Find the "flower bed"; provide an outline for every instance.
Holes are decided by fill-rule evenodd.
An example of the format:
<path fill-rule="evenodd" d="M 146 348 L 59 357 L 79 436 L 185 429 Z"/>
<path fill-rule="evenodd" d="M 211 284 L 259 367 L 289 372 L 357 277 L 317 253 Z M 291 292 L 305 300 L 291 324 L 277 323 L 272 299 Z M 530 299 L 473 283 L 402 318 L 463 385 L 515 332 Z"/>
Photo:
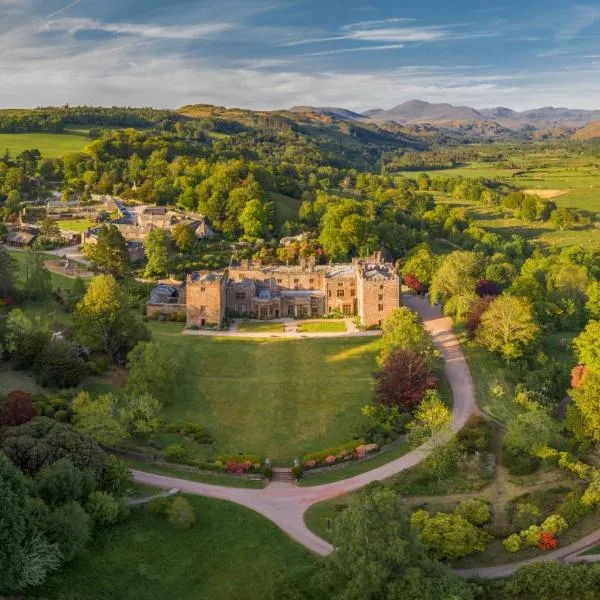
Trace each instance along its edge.
<path fill-rule="evenodd" d="M 361 439 L 351 442 L 305 455 L 302 462 L 303 471 L 327 467 L 362 459 L 379 448 L 377 444 L 365 444 Z"/>

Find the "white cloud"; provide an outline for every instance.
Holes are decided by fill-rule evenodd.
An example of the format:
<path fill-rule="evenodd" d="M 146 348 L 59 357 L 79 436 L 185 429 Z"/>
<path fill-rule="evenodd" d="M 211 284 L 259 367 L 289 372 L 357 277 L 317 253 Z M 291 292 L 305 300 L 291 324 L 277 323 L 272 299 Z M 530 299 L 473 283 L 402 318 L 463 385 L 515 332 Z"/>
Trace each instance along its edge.
<path fill-rule="evenodd" d="M 382 25 L 392 23 L 405 22 L 414 21 L 414 18 L 385 18 L 387 19 L 370 20 L 355 22 L 344 25 L 340 29 L 345 30 L 360 28 L 369 27 L 376 25 Z"/>
<path fill-rule="evenodd" d="M 404 48 L 406 46 L 403 44 L 383 44 L 385 45 L 370 46 L 366 46 L 340 49 L 324 51 L 314 52 L 304 54 L 304 56 L 323 56 L 335 54 L 346 53 L 360 52 L 367 51 L 381 51 Z"/>
<path fill-rule="evenodd" d="M 83 31 L 98 31 L 117 34 L 138 36 L 148 38 L 175 39 L 198 39 L 212 37 L 220 33 L 233 29 L 235 25 L 231 23 L 206 23 L 195 25 L 165 25 L 122 23 L 109 23 L 87 18 L 63 18 L 56 20 L 49 20 L 42 28 L 43 30 L 58 31 L 65 31 L 72 34 Z"/>

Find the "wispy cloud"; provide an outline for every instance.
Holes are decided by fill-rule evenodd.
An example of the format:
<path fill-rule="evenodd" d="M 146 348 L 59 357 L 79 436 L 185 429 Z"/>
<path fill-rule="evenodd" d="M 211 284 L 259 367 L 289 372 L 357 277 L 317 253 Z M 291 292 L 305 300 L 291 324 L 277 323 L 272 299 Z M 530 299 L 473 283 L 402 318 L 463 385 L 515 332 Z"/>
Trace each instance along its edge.
<path fill-rule="evenodd" d="M 368 51 L 383 51 L 404 48 L 406 44 L 384 44 L 386 45 L 369 46 L 365 46 L 324 51 L 307 53 L 303 56 L 325 56 L 327 55 Z"/>
<path fill-rule="evenodd" d="M 394 18 L 389 18 L 374 20 L 368 20 L 350 23 L 345 25 L 341 26 L 341 30 L 345 30 L 359 28 L 369 27 L 394 23 L 414 21 L 414 18 L 404 18 L 392 17 Z"/>
<path fill-rule="evenodd" d="M 83 31 L 97 31 L 125 35 L 133 35 L 148 38 L 177 39 L 199 39 L 212 37 L 218 34 L 235 28 L 234 23 L 210 23 L 195 25 L 167 25 L 124 23 L 109 23 L 87 18 L 63 18 L 56 20 L 50 20 L 43 26 L 44 30 L 66 31 L 72 34 Z"/>

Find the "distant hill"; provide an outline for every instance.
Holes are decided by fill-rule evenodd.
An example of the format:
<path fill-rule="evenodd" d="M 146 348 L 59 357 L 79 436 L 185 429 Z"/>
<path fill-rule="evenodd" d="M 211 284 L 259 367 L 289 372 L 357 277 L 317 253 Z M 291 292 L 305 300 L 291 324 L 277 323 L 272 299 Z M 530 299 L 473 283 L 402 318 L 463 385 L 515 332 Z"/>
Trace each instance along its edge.
<path fill-rule="evenodd" d="M 466 106 L 455 106 L 445 103 L 436 104 L 418 100 L 412 100 L 398 105 L 388 110 L 384 110 L 371 115 L 371 119 L 378 122 L 392 121 L 403 124 L 428 123 L 432 124 L 450 122 L 466 122 L 483 121 L 487 119 L 480 113 L 474 109 Z"/>
<path fill-rule="evenodd" d="M 311 113 L 330 116 L 342 120 L 360 120 L 364 118 L 361 114 L 346 109 L 335 107 L 325 107 L 303 106 L 295 106 L 288 110 L 291 112 L 302 114 L 309 114 Z"/>
<path fill-rule="evenodd" d="M 577 140 L 587 140 L 596 138 L 600 138 L 600 121 L 594 121 L 576 131 L 572 136 L 572 139 Z"/>

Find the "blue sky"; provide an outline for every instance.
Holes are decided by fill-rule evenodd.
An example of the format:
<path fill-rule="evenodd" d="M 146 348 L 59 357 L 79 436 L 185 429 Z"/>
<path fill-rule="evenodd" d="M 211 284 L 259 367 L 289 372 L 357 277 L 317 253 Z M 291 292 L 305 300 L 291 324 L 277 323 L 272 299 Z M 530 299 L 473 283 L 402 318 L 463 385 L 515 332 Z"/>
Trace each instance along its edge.
<path fill-rule="evenodd" d="M 193 102 L 266 109 L 289 107 L 295 104 L 341 106 L 356 110 L 390 107 L 413 98 L 483 107 L 502 105 L 518 109 L 552 105 L 579 108 L 600 108 L 600 2 L 568 2 L 561 0 L 452 0 L 417 1 L 385 0 L 0 0 L 0 106 L 33 106 L 55 104 L 151 105 L 158 107 L 176 107 Z"/>

